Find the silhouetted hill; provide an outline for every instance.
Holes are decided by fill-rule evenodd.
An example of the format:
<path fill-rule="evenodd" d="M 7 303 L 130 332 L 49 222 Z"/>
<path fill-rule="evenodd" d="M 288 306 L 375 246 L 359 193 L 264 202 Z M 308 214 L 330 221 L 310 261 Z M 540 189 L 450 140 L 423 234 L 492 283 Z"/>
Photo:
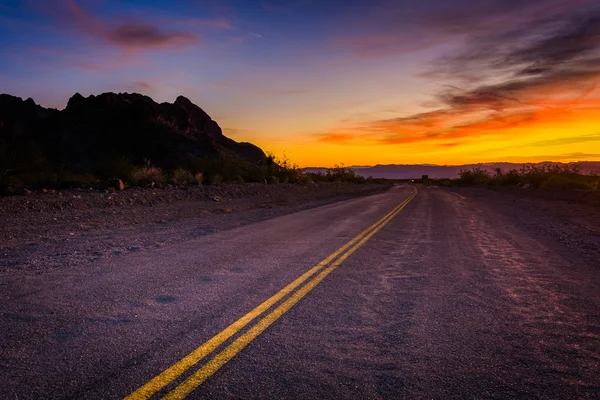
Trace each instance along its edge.
<path fill-rule="evenodd" d="M 150 164 L 167 169 L 200 165 L 217 173 L 254 174 L 253 168 L 264 163 L 266 159 L 265 153 L 259 148 L 249 143 L 239 143 L 223 135 L 221 128 L 199 107 L 183 96 L 179 96 L 174 103 L 157 103 L 149 97 L 133 93 L 104 93 L 85 98 L 79 94 L 73 94 L 64 110 L 46 109 L 38 105 L 31 99 L 26 100 L 6 94 L 0 95 L 0 176 L 38 173 L 42 171 L 60 173 L 67 171 L 74 174 L 88 173 L 102 176 L 111 175 L 111 166 L 126 162 L 135 165 Z"/>
<path fill-rule="evenodd" d="M 505 172 L 514 169 L 520 170 L 524 165 L 561 164 L 557 163 L 543 162 L 545 163 L 491 163 L 471 164 L 455 166 L 435 165 L 406 165 L 398 164 L 367 166 L 354 166 L 350 167 L 360 176 L 367 177 L 393 179 L 412 179 L 419 178 L 423 175 L 427 175 L 431 178 L 454 178 L 458 177 L 461 170 L 466 170 L 476 168 L 481 168 L 493 172 L 498 168 Z M 598 162 L 580 162 L 568 163 L 568 165 L 577 165 L 582 174 L 588 174 L 600 172 L 600 161 Z M 304 168 L 305 172 L 324 172 L 327 168 L 317 167 Z"/>

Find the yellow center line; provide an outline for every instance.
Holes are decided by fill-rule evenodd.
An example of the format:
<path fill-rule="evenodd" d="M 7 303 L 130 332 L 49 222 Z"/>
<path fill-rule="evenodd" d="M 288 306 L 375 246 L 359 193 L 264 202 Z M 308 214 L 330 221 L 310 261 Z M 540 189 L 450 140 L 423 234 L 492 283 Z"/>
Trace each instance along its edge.
<path fill-rule="evenodd" d="M 345 251 L 373 231 L 386 223 L 398 212 L 408 204 L 416 194 L 416 188 L 414 193 L 383 217 L 363 231 L 333 253 L 268 299 L 197 348 L 180 360 L 149 381 L 134 392 L 125 398 L 125 400 L 133 400 L 148 399 L 206 356 L 215 350 L 228 339 L 234 335 L 307 280 Z"/>
<path fill-rule="evenodd" d="M 333 263 L 322 271 L 305 285 L 297 291 L 274 310 L 268 314 L 223 350 L 216 355 L 197 371 L 164 397 L 163 400 L 178 400 L 184 398 L 204 382 L 237 354 L 291 308 L 323 280 L 329 274 L 380 230 L 416 196 L 416 190 L 411 196 L 397 208 L 393 212 L 385 221 L 373 229 Z"/>

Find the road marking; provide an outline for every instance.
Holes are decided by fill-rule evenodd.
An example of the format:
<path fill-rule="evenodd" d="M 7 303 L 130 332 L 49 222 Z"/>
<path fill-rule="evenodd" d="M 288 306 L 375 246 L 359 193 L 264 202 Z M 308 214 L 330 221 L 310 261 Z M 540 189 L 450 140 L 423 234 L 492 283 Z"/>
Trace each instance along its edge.
<path fill-rule="evenodd" d="M 152 379 L 124 399 L 133 400 L 148 399 L 206 356 L 275 304 L 334 260 L 340 256 L 335 262 L 325 269 L 264 318 L 222 351 L 165 397 L 172 399 L 184 397 L 205 381 L 210 376 L 235 355 L 316 286 L 323 279 L 353 253 L 386 224 L 398 213 L 417 195 L 416 187 L 411 195 L 387 214 L 284 288 L 177 362 Z"/>

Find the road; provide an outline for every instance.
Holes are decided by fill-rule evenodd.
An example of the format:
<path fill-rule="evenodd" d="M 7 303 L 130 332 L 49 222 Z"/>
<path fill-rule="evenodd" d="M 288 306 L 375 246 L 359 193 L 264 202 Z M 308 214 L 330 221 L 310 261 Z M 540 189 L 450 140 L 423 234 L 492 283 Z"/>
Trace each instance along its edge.
<path fill-rule="evenodd" d="M 435 188 L 398 186 L 385 193 L 332 204 L 184 241 L 178 244 L 102 260 L 90 265 L 3 278 L 0 288 L 0 399 L 183 398 L 237 399 L 248 398 L 464 399 L 469 398 L 600 398 L 600 270 L 553 248 L 545 239 L 519 230 L 519 223 L 475 206 L 461 195 Z"/>

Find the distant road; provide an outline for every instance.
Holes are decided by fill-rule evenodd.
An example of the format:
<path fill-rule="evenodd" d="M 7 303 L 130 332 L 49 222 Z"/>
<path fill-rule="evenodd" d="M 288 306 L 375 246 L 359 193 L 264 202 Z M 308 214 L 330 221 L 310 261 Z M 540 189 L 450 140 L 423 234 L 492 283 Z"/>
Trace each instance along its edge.
<path fill-rule="evenodd" d="M 0 399 L 197 398 L 217 399 L 262 398 L 448 399 L 481 398 L 600 398 L 600 271 L 554 250 L 542 237 L 519 229 L 520 221 L 493 214 L 476 207 L 460 195 L 436 188 L 398 186 L 385 193 L 332 204 L 185 241 L 175 245 L 125 255 L 66 270 L 58 269 L 0 283 Z"/>

